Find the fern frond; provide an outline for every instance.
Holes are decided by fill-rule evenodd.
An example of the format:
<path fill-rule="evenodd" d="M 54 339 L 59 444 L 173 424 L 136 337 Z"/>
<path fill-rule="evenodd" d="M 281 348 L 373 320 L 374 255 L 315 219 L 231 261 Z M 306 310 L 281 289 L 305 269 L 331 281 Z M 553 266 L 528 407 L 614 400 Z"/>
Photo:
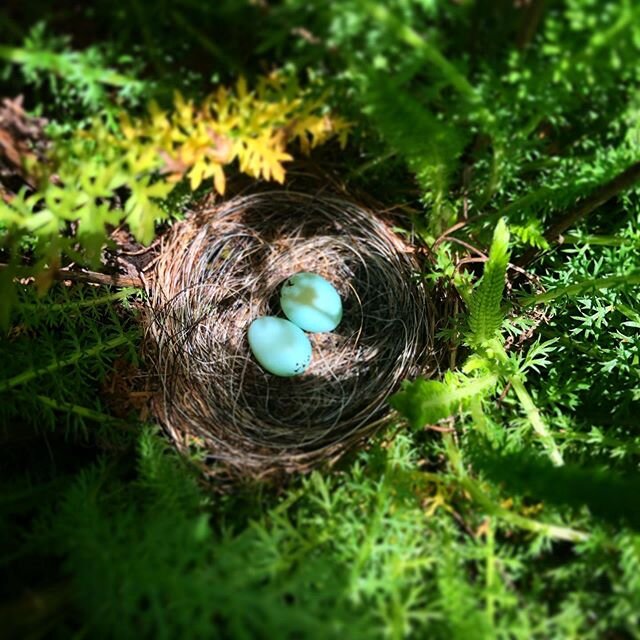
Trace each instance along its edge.
<path fill-rule="evenodd" d="M 475 378 L 448 373 L 443 381 L 427 380 L 420 378 L 412 382 L 404 381 L 401 390 L 392 396 L 389 401 L 392 407 L 399 411 L 408 420 L 411 427 L 417 429 L 448 417 L 461 407 L 466 406 L 473 398 L 485 395 L 496 387 L 497 376 L 491 374 Z"/>
<path fill-rule="evenodd" d="M 90 358 L 124 345 L 129 342 L 129 338 L 125 335 L 119 335 L 109 340 L 101 341 L 87 349 L 79 349 L 61 360 L 56 359 L 40 369 L 32 368 L 26 370 L 21 373 L 10 378 L 0 381 L 0 392 L 6 391 L 18 386 L 29 383 L 40 376 L 53 373 L 65 367 L 75 364 L 83 358 Z"/>
<path fill-rule="evenodd" d="M 504 319 L 504 315 L 501 309 L 501 304 L 509 258 L 509 231 L 505 220 L 501 219 L 495 229 L 488 260 L 485 266 L 482 278 L 470 297 L 469 304 L 469 342 L 473 345 L 482 345 L 497 337 Z"/>
<path fill-rule="evenodd" d="M 369 115 L 389 145 L 403 157 L 416 177 L 423 191 L 423 198 L 432 208 L 430 224 L 433 233 L 438 233 L 452 222 L 447 218 L 443 220 L 443 215 L 449 215 L 446 205 L 452 176 L 457 169 L 460 156 L 468 137 L 465 133 L 440 119 L 395 81 L 382 74 L 370 74 L 366 96 Z"/>

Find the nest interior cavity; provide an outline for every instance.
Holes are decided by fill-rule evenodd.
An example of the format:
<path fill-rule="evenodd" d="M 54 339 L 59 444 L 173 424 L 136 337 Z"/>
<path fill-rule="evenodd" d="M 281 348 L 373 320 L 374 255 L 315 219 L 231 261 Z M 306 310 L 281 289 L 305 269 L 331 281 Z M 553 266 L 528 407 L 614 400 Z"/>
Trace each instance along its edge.
<path fill-rule="evenodd" d="M 235 197 L 217 206 L 201 211 L 173 227 L 166 239 L 149 286 L 146 341 L 154 374 L 161 383 L 154 412 L 181 451 L 197 444 L 206 451 L 210 469 L 226 469 L 244 476 L 263 477 L 276 472 L 303 471 L 323 460 L 333 459 L 383 423 L 389 412 L 387 399 L 403 379 L 429 374 L 436 365 L 433 351 L 434 305 L 419 277 L 421 266 L 412 247 L 393 232 L 389 224 L 367 208 L 340 197 L 277 191 Z M 263 315 L 281 316 L 278 293 L 285 280 L 298 271 L 318 272 L 338 289 L 343 302 L 343 320 L 334 332 L 309 334 L 313 350 L 312 363 L 303 375 L 282 379 L 264 371 L 250 354 L 246 331 L 253 319 Z"/>

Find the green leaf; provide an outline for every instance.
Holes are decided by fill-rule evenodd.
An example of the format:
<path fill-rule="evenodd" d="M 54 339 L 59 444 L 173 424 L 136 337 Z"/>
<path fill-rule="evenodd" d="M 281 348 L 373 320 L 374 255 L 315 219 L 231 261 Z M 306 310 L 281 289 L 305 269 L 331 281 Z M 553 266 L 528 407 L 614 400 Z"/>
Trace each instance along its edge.
<path fill-rule="evenodd" d="M 131 185 L 131 194 L 125 205 L 126 220 L 130 227 L 131 231 L 138 241 L 145 245 L 151 242 L 154 236 L 154 221 L 166 218 L 166 214 L 159 205 L 154 202 L 154 198 L 165 198 L 175 186 L 170 183 L 158 182 L 150 186 L 148 176 Z"/>
<path fill-rule="evenodd" d="M 469 324 L 470 330 L 469 341 L 473 346 L 482 345 L 498 336 L 504 317 L 501 306 L 507 268 L 509 261 L 509 231 L 504 219 L 500 219 L 495 229 L 488 260 L 485 266 L 483 276 L 473 292 L 469 301 Z"/>
<path fill-rule="evenodd" d="M 467 404 L 472 398 L 490 393 L 494 388 L 498 378 L 494 375 L 488 375 L 476 378 L 471 378 L 464 376 L 459 376 L 449 373 L 442 382 L 420 378 L 412 382 L 404 381 L 400 391 L 389 398 L 390 404 L 406 418 L 412 428 L 418 429 L 428 424 L 432 424 L 450 416 L 457 410 Z"/>

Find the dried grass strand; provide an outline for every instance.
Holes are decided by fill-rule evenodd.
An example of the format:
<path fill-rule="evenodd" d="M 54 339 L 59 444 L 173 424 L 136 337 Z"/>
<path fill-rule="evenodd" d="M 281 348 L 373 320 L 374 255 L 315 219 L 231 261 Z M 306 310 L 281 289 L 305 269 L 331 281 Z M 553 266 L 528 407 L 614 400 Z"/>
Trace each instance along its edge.
<path fill-rule="evenodd" d="M 158 418 L 180 450 L 185 451 L 195 444 L 206 451 L 209 471 L 257 477 L 305 470 L 324 460 L 334 458 L 381 426 L 389 412 L 386 400 L 404 378 L 432 374 L 438 363 L 433 337 L 438 319 L 437 308 L 418 276 L 421 266 L 412 248 L 390 229 L 390 225 L 365 207 L 337 196 L 275 191 L 235 197 L 175 225 L 166 238 L 149 284 L 145 343 L 152 369 L 161 386 L 154 406 Z M 342 295 L 344 310 L 343 321 L 333 333 L 309 334 L 313 348 L 312 362 L 306 373 L 294 378 L 279 378 L 264 372 L 250 355 L 246 334 L 250 322 L 260 315 L 280 315 L 278 296 L 283 281 L 297 271 L 312 271 L 329 279 Z"/>

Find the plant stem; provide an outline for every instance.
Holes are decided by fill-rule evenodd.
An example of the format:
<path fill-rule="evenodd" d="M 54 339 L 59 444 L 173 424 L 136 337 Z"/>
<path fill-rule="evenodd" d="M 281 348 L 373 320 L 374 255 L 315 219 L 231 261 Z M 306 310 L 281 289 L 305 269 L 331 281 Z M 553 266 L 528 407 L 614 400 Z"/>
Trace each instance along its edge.
<path fill-rule="evenodd" d="M 129 339 L 125 336 L 121 335 L 104 342 L 100 342 L 89 349 L 76 351 L 65 359 L 61 360 L 56 360 L 42 368 L 32 369 L 27 370 L 7 380 L 0 381 L 0 393 L 31 381 L 43 375 L 53 372 L 70 365 L 74 364 L 85 357 L 91 357 L 118 347 L 128 343 Z"/>
<path fill-rule="evenodd" d="M 556 438 L 569 441 L 578 442 L 582 442 L 591 445 L 604 447 L 612 449 L 622 449 L 631 454 L 640 454 L 640 442 L 630 444 L 609 436 L 601 436 L 595 437 L 589 433 L 576 433 L 561 432 L 556 434 Z"/>
<path fill-rule="evenodd" d="M 92 299 L 63 303 L 54 303 L 46 305 L 46 312 L 74 311 L 78 309 L 94 307 L 113 301 L 124 299 L 136 293 L 138 289 L 128 287 L 120 290 L 114 293 L 98 296 Z M 18 306 L 22 309 L 26 309 L 36 311 L 43 308 L 42 304 L 22 303 Z"/>
<path fill-rule="evenodd" d="M 386 153 L 376 156 L 360 165 L 351 171 L 348 177 L 351 179 L 359 177 L 371 169 L 397 155 L 397 151 L 387 151 Z"/>
<path fill-rule="evenodd" d="M 562 456 L 553 437 L 545 424 L 539 411 L 525 387 L 521 378 L 518 374 L 509 378 L 513 388 L 526 414 L 528 419 L 534 430 L 540 438 L 546 449 L 553 464 L 561 467 L 564 463 Z"/>
<path fill-rule="evenodd" d="M 591 57 L 600 50 L 606 47 L 623 31 L 629 26 L 637 23 L 640 6 L 632 7 L 630 3 L 626 11 L 622 12 L 617 21 L 606 30 L 598 30 L 592 35 L 586 48 L 574 58 L 575 62 Z"/>
<path fill-rule="evenodd" d="M 482 407 L 482 402 L 481 397 L 478 395 L 472 398 L 469 406 L 474 425 L 479 433 L 486 437 L 489 437 L 489 430 L 487 429 L 486 420 Z"/>
<path fill-rule="evenodd" d="M 587 533 L 566 527 L 547 524 L 521 515 L 513 512 L 493 502 L 480 488 L 476 482 L 467 477 L 459 479 L 459 483 L 471 496 L 480 505 L 490 514 L 495 516 L 520 528 L 558 540 L 564 540 L 572 542 L 582 542 L 588 540 L 589 536 Z"/>
<path fill-rule="evenodd" d="M 634 239 L 611 235 L 587 235 L 581 236 L 572 234 L 568 234 L 563 237 L 563 244 L 595 245 L 598 246 L 626 246 L 636 244 L 638 244 L 638 240 Z"/>
<path fill-rule="evenodd" d="M 491 167 L 489 179 L 481 195 L 477 206 L 480 211 L 488 204 L 500 185 L 500 170 L 502 166 L 503 150 L 501 146 L 494 139 L 493 150 L 491 161 Z"/>
<path fill-rule="evenodd" d="M 77 67 L 79 63 L 72 63 L 62 54 L 45 50 L 37 52 L 22 48 L 0 45 L 0 58 L 16 64 L 29 64 L 44 70 L 52 72 L 60 76 L 64 76 Z M 87 78 L 109 86 L 121 87 L 139 84 L 139 80 L 135 78 L 121 74 L 105 68 L 92 68 L 82 63 L 83 74 Z"/>
<path fill-rule="evenodd" d="M 418 472 L 425 480 L 442 484 L 451 481 L 457 484 L 468 493 L 471 498 L 484 509 L 488 515 L 496 517 L 517 527 L 534 533 L 544 535 L 552 539 L 574 542 L 582 542 L 589 539 L 589 533 L 567 527 L 549 524 L 515 513 L 494 502 L 483 492 L 478 483 L 466 475 L 459 477 L 429 472 Z"/>
<path fill-rule="evenodd" d="M 158 52 L 149 26 L 148 19 L 138 0 L 131 0 L 131 5 L 139 26 L 140 32 L 144 41 L 145 47 L 148 54 L 156 71 L 160 75 L 166 75 L 167 71 L 166 66 Z"/>
<path fill-rule="evenodd" d="M 545 234 L 545 239 L 551 244 L 557 242 L 565 231 L 597 209 L 609 200 L 634 185 L 640 178 L 640 162 L 636 162 L 608 182 L 596 189 L 592 194 L 585 198 L 558 220 Z M 522 267 L 530 263 L 538 254 L 538 249 L 532 248 L 525 252 L 515 263 Z"/>
<path fill-rule="evenodd" d="M 524 410 L 528 420 L 534 431 L 540 438 L 553 464 L 557 466 L 561 466 L 565 463 L 552 435 L 544 421 L 540 413 L 524 384 L 524 379 L 520 373 L 508 371 L 508 357 L 502 345 L 495 343 L 492 346 L 496 358 L 501 365 L 505 366 L 508 372 L 504 375 L 509 381 Z"/>
<path fill-rule="evenodd" d="M 542 20 L 544 14 L 545 4 L 545 0 L 534 0 L 524 6 L 524 14 L 517 37 L 517 47 L 522 50 L 526 48 L 532 41 Z"/>
<path fill-rule="evenodd" d="M 171 15 L 176 24 L 180 27 L 191 37 L 205 50 L 227 67 L 233 70 L 238 70 L 238 64 L 231 58 L 212 40 L 207 35 L 197 28 L 190 22 L 178 11 L 174 9 L 171 13 Z"/>
<path fill-rule="evenodd" d="M 119 422 L 119 420 L 110 415 L 99 412 L 86 407 L 67 402 L 63 402 L 57 401 L 47 396 L 40 395 L 36 395 L 37 399 L 47 406 L 59 411 L 63 411 L 76 414 L 81 417 L 89 419 L 97 422 L 106 423 Z"/>
<path fill-rule="evenodd" d="M 495 597 L 493 592 L 495 581 L 495 565 L 496 561 L 495 556 L 495 532 L 493 523 L 490 517 L 487 520 L 487 527 L 486 544 L 487 548 L 485 581 L 486 597 L 486 607 L 487 615 L 493 628 L 495 619 Z"/>
<path fill-rule="evenodd" d="M 450 85 L 471 102 L 480 103 L 480 95 L 463 74 L 439 51 L 437 47 L 427 41 L 414 29 L 394 16 L 390 10 L 381 3 L 365 2 L 365 8 L 373 18 L 393 29 L 402 41 L 415 49 L 420 51 L 429 62 L 439 69 L 442 75 Z M 481 113 L 483 118 L 488 122 L 492 121 L 493 117 L 487 109 L 482 106 Z"/>
<path fill-rule="evenodd" d="M 519 303 L 522 307 L 526 307 L 549 302 L 563 296 L 572 297 L 592 291 L 627 285 L 640 285 L 640 269 L 627 274 L 583 281 L 575 284 L 556 288 L 541 294 L 520 298 Z"/>

